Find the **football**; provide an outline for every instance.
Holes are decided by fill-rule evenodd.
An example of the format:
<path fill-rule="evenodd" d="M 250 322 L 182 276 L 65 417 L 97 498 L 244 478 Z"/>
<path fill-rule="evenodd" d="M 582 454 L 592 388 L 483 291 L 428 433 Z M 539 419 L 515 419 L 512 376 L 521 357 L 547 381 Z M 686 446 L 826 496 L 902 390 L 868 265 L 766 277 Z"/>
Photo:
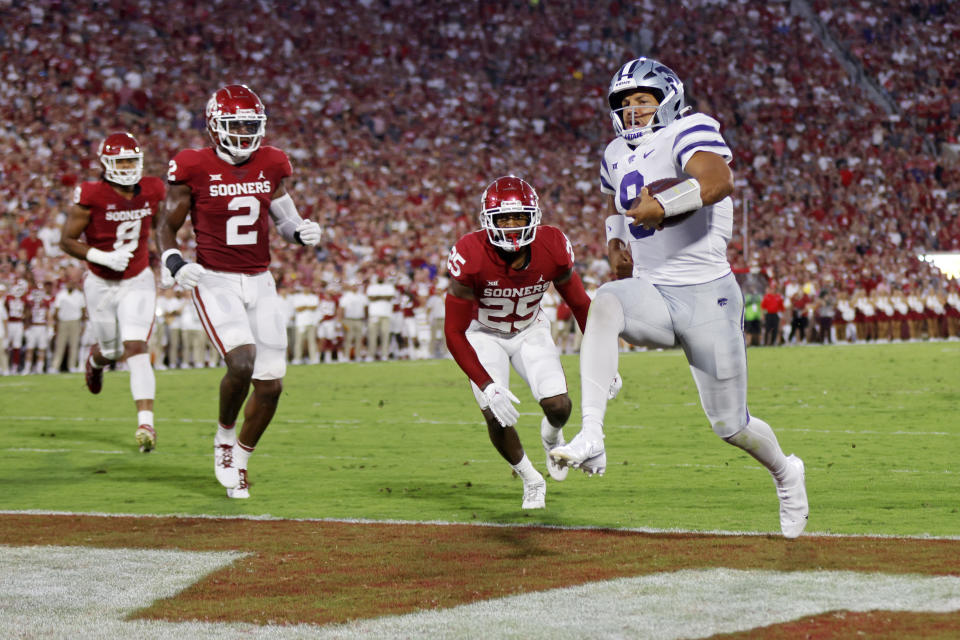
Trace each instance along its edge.
<path fill-rule="evenodd" d="M 645 185 L 651 196 L 662 192 L 676 185 L 689 179 L 689 177 L 676 177 L 674 178 L 667 178 L 654 181 L 647 185 Z"/>
<path fill-rule="evenodd" d="M 658 194 L 676 185 L 689 179 L 689 176 L 681 177 L 667 178 L 654 181 L 645 186 L 651 196 Z M 663 228 L 674 226 L 684 221 L 697 211 L 691 211 L 686 213 L 665 218 L 660 227 Z"/>

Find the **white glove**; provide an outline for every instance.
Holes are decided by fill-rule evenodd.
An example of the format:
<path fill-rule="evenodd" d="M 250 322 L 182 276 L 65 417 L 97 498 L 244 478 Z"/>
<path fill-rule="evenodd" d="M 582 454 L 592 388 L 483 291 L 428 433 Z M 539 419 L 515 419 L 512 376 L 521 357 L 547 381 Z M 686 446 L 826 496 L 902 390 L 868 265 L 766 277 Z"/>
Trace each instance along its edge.
<path fill-rule="evenodd" d="M 489 408 L 499 423 L 504 427 L 514 426 L 517 422 L 519 418 L 519 412 L 513 403 L 519 403 L 519 399 L 507 388 L 495 382 L 488 385 L 483 391 L 485 397 Z"/>
<path fill-rule="evenodd" d="M 188 290 L 194 289 L 197 285 L 202 276 L 207 272 L 203 266 L 193 262 L 188 262 L 178 269 L 174 278 L 176 283 Z"/>
<path fill-rule="evenodd" d="M 321 228 L 319 224 L 310 220 L 304 220 L 296 227 L 295 232 L 299 234 L 300 241 L 307 246 L 315 246 L 320 242 L 322 234 Z"/>
<path fill-rule="evenodd" d="M 133 256 L 133 252 L 127 249 L 123 249 L 106 252 L 90 247 L 86 255 L 86 260 L 99 264 L 117 272 L 124 272 Z"/>
<path fill-rule="evenodd" d="M 623 385 L 622 379 L 619 373 L 617 373 L 614 378 L 608 391 L 608 400 L 612 400 L 616 398 L 621 389 Z"/>
<path fill-rule="evenodd" d="M 161 288 L 166 289 L 173 287 L 176 283 L 176 282 L 169 269 L 164 265 L 161 268 L 161 273 L 159 285 Z"/>

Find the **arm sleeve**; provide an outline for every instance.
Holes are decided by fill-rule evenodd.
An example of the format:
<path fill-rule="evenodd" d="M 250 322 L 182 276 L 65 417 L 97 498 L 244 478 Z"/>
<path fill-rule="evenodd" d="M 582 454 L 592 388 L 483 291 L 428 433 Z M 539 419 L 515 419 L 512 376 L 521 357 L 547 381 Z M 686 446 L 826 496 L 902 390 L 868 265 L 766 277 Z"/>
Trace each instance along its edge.
<path fill-rule="evenodd" d="M 569 306 L 577 322 L 581 332 L 585 331 L 588 312 L 591 301 L 584 288 L 581 280 L 576 271 L 571 271 L 571 276 L 566 282 L 560 285 L 556 285 L 558 291 Z"/>
<path fill-rule="evenodd" d="M 269 212 L 280 235 L 286 240 L 291 243 L 298 242 L 295 233 L 298 225 L 303 222 L 289 193 L 285 193 L 284 195 L 271 201 Z"/>
<path fill-rule="evenodd" d="M 445 319 L 444 328 L 447 347 L 457 363 L 473 383 L 482 389 L 488 382 L 492 382 L 492 378 L 482 365 L 474 349 L 467 339 L 465 333 L 473 317 L 473 301 L 464 299 L 448 293 L 445 302 Z"/>

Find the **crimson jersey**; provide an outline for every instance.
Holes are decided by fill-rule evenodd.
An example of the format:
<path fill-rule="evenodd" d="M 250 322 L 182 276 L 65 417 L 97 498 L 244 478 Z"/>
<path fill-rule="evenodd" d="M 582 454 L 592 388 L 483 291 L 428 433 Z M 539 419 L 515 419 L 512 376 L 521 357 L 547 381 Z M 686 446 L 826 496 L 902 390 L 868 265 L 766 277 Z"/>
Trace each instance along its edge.
<path fill-rule="evenodd" d="M 23 322 L 25 318 L 27 304 L 26 299 L 26 295 L 20 296 L 16 296 L 11 294 L 6 296 L 4 301 L 6 306 L 7 311 L 8 321 L 13 322 Z"/>
<path fill-rule="evenodd" d="M 166 194 L 166 187 L 161 179 L 154 177 L 143 177 L 135 188 L 133 197 L 128 199 L 121 195 L 105 180 L 84 182 L 75 189 L 74 203 L 90 210 L 90 219 L 84 231 L 85 241 L 89 246 L 107 252 L 124 249 L 131 250 L 134 254 L 125 271 L 121 273 L 95 263 L 88 263 L 90 270 L 99 277 L 109 280 L 118 280 L 132 278 L 148 267 L 149 259 L 148 237 L 154 213 Z"/>
<path fill-rule="evenodd" d="M 29 305 L 29 317 L 31 325 L 45 325 L 50 315 L 50 310 L 54 302 L 54 297 L 47 295 L 43 289 L 33 289 L 26 295 Z"/>
<path fill-rule="evenodd" d="M 555 227 L 543 225 L 538 227 L 535 239 L 530 245 L 530 260 L 526 267 L 518 270 L 509 267 L 488 240 L 486 231 L 476 231 L 462 237 L 451 250 L 448 260 L 448 274 L 456 281 L 472 289 L 478 302 L 474 318 L 485 327 L 504 333 L 520 332 L 534 321 L 540 308 L 541 299 L 553 280 L 559 279 L 574 267 L 573 249 L 565 234 Z"/>
<path fill-rule="evenodd" d="M 191 189 L 193 202 L 191 217 L 197 244 L 197 262 L 208 269 L 236 273 L 253 274 L 265 271 L 270 263 L 268 227 L 270 202 L 282 179 L 292 175 L 292 167 L 285 153 L 275 147 L 263 146 L 245 162 L 235 166 L 221 159 L 212 148 L 182 150 L 170 162 L 168 180 L 171 184 L 185 184 Z"/>

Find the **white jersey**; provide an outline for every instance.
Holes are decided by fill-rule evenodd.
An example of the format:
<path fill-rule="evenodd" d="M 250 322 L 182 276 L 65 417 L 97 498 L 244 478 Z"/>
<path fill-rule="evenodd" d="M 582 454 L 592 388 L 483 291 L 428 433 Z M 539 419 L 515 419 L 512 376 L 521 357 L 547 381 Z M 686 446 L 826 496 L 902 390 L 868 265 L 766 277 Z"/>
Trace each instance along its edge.
<path fill-rule="evenodd" d="M 725 252 L 733 230 L 733 204 L 728 197 L 712 205 L 703 207 L 678 224 L 661 230 L 649 230 L 629 224 L 625 217 L 620 218 L 625 228 L 607 230 L 608 237 L 629 238 L 634 264 L 634 276 L 643 276 L 655 284 L 674 285 L 698 284 L 714 280 L 731 271 Z M 707 151 L 721 156 L 729 163 L 733 156 L 720 132 L 720 126 L 716 119 L 697 113 L 677 120 L 647 137 L 638 147 L 631 147 L 620 136 L 612 141 L 605 150 L 600 174 L 601 192 L 615 197 L 616 207 L 621 214 L 628 210 L 644 185 L 661 179 L 685 176 L 684 166 L 697 151 Z"/>

